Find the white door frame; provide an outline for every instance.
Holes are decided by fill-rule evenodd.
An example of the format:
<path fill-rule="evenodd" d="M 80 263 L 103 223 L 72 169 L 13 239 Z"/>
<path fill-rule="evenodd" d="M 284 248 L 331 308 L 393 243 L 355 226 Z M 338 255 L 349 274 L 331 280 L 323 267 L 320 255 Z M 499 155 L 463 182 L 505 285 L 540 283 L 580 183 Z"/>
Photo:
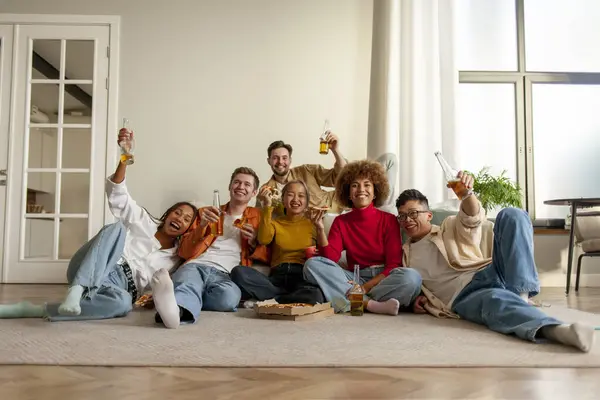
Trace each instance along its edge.
<path fill-rule="evenodd" d="M 106 125 L 108 132 L 117 132 L 119 127 L 118 118 L 119 67 L 120 49 L 119 45 L 120 33 L 120 16 L 92 15 L 57 15 L 35 14 L 0 14 L 0 25 L 84 25 L 109 26 L 109 43 L 110 53 L 108 69 L 108 91 L 107 95 L 108 109 Z M 116 142 L 112 135 L 107 135 L 106 144 L 105 176 L 109 175 L 117 161 L 118 153 Z M 1 257 L 0 262 L 0 282 L 5 282 L 7 278 L 7 269 L 5 265 L 6 257 Z M 103 217 L 106 224 L 114 220 L 104 202 Z M 10 118 L 8 133 L 9 140 L 14 134 L 14 118 Z M 6 200 L 10 199 L 12 190 L 20 190 L 9 184 L 6 191 Z M 14 49 L 13 47 L 11 76 L 16 76 L 16 63 L 14 59 Z M 14 86 L 10 90 L 11 103 L 15 97 Z M 5 234 L 1 245 L 5 249 L 7 244 L 7 238 Z M 11 165 L 12 157 L 9 151 L 6 165 Z M 11 106 L 9 111 L 12 117 L 15 109 Z M 0 226 L 4 233 L 6 226 Z M 10 143 L 6 143 L 8 148 L 10 149 Z M 5 210 L 7 210 L 7 204 L 4 204 Z"/>
<path fill-rule="evenodd" d="M 0 28 L 3 32 L 3 37 L 2 46 L 0 49 L 0 107 L 4 107 L 0 111 L 0 144 L 6 144 L 6 148 L 0 151 L 0 169 L 8 169 L 9 161 L 9 121 L 13 121 L 12 114 L 13 107 L 11 106 L 12 90 L 12 78 L 11 74 L 13 69 L 12 65 L 15 55 L 13 47 L 14 41 L 14 26 L 0 23 Z M 0 197 L 0 206 L 5 210 L 0 209 L 0 273 L 3 273 L 4 247 L 5 249 L 4 239 L 6 227 L 6 200 L 8 200 L 8 186 L 4 186 L 0 188 L 4 195 Z M 0 179 L 7 183 L 9 177 L 0 175 Z M 4 37 L 4 32 L 8 33 Z"/>

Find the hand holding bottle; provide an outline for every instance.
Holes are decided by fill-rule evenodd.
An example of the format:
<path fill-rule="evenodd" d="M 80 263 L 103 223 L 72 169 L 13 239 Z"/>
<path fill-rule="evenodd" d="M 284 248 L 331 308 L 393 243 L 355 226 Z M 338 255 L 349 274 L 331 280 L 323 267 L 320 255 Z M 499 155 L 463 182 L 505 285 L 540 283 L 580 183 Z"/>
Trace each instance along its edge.
<path fill-rule="evenodd" d="M 462 199 L 473 189 L 474 180 L 473 176 L 463 171 L 459 171 L 455 179 L 447 183 L 447 187 L 453 189 L 459 198 Z M 457 190 L 454 190 L 456 186 Z"/>
<path fill-rule="evenodd" d="M 202 212 L 200 222 L 200 226 L 204 228 L 205 227 L 209 224 L 212 223 L 216 223 L 220 220 L 219 213 L 220 215 L 220 210 L 215 207 L 206 207 Z"/>

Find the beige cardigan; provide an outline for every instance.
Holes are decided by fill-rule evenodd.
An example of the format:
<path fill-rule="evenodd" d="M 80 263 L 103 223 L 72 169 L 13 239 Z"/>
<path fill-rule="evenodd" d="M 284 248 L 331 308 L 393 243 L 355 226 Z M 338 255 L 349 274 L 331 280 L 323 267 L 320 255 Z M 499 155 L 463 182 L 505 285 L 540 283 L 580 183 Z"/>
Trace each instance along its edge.
<path fill-rule="evenodd" d="M 448 263 L 448 267 L 460 271 L 469 271 L 481 269 L 491 262 L 493 242 L 493 223 L 486 219 L 484 210 L 480 206 L 480 213 L 474 216 L 467 215 L 461 208 L 457 216 L 449 216 L 442 222 L 441 226 L 432 225 L 430 240 L 435 244 Z M 429 313 L 437 317 L 459 318 L 456 314 L 430 291 L 423 285 L 421 290 L 428 300 L 424 307 Z M 409 267 L 411 239 L 403 245 L 403 265 Z"/>

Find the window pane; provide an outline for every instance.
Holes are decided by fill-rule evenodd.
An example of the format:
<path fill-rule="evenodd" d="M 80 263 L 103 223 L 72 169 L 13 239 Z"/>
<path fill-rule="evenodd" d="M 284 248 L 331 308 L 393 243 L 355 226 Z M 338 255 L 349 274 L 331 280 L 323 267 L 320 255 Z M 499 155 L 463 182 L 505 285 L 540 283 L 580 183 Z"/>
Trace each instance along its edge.
<path fill-rule="evenodd" d="M 517 151 L 515 109 L 515 89 L 513 84 L 461 84 L 458 86 L 457 103 L 456 158 L 455 156 L 456 167 L 476 173 L 485 167 L 490 167 L 490 173 L 495 175 L 507 170 L 506 176 L 515 181 L 517 177 Z"/>
<path fill-rule="evenodd" d="M 89 80 L 93 80 L 94 54 L 94 46 L 95 42 L 92 40 L 66 40 L 66 47 L 65 72 L 65 79 Z"/>
<path fill-rule="evenodd" d="M 29 168 L 57 168 L 57 128 L 35 128 L 30 128 L 29 144 L 28 163 Z"/>
<path fill-rule="evenodd" d="M 32 172 L 27 174 L 27 189 L 28 193 L 27 204 L 27 213 L 55 213 L 56 172 Z"/>
<path fill-rule="evenodd" d="M 89 203 L 90 177 L 89 173 L 79 173 L 63 172 L 62 176 L 60 214 L 77 213 L 88 213 Z"/>
<path fill-rule="evenodd" d="M 515 1 L 485 0 L 455 0 L 455 6 L 454 16 L 455 26 L 456 63 L 458 70 L 517 71 L 517 36 Z"/>
<path fill-rule="evenodd" d="M 59 222 L 59 250 L 58 259 L 71 259 L 77 250 L 87 242 L 88 234 L 88 218 L 65 218 Z"/>
<path fill-rule="evenodd" d="M 530 71 L 600 72 L 600 54 L 598 50 L 598 42 L 600 38 L 600 0 L 525 0 L 525 25 L 526 69 Z"/>
<path fill-rule="evenodd" d="M 25 218 L 25 225 L 24 250 L 24 258 L 29 259 L 36 259 L 49 260 L 53 258 L 54 232 L 54 219 L 44 218 Z"/>
<path fill-rule="evenodd" d="M 63 128 L 63 135 L 62 168 L 89 168 L 91 159 L 91 128 Z"/>
<path fill-rule="evenodd" d="M 598 104 L 600 104 L 600 86 L 562 85 L 533 84 L 533 127 L 535 198 L 535 218 L 564 218 L 568 213 L 568 207 L 547 206 L 543 204 L 545 200 L 574 197 L 600 197 L 600 124 L 598 113 Z"/>

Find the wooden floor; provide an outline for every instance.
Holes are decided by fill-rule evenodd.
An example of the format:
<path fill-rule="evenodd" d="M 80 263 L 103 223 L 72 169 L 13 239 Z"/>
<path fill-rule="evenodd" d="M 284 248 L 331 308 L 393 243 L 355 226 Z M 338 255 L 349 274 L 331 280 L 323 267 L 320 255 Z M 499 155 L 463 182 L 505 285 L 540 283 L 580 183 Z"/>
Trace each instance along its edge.
<path fill-rule="evenodd" d="M 343 368 L 290 368 L 268 369 L 246 368 L 128 368 L 29 366 L 0 366 L 0 400 L 45 399 L 87 399 L 135 400 L 172 399 L 180 400 L 229 399 L 243 400 L 252 399 L 502 399 L 595 399 L 600 398 L 600 369 L 508 368 L 378 368 L 363 369 Z M 547 304 L 566 306 L 589 312 L 600 312 L 600 288 L 582 288 L 579 293 L 566 297 L 562 288 L 546 288 L 537 299 Z M 65 288 L 58 286 L 32 285 L 0 285 L 0 303 L 9 303 L 24 299 L 36 302 L 59 300 Z"/>

